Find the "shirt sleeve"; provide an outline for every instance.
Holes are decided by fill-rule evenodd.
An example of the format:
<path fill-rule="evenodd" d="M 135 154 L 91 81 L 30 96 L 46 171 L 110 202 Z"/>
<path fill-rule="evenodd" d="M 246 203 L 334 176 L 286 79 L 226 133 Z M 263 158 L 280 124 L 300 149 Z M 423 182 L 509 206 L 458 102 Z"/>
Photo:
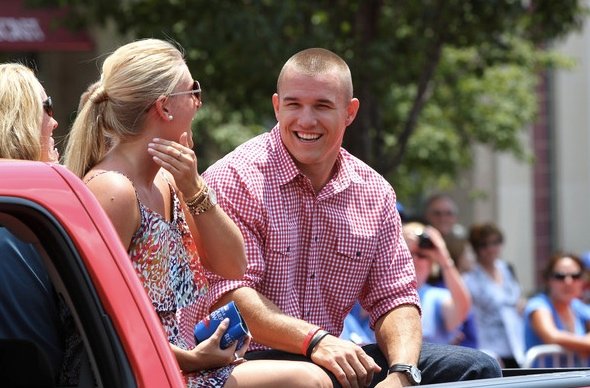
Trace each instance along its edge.
<path fill-rule="evenodd" d="M 552 311 L 546 300 L 541 296 L 543 295 L 537 295 L 529 300 L 526 305 L 525 307 L 524 314 L 525 319 L 527 320 L 529 319 L 531 314 L 537 310 L 542 309 L 544 309 L 548 311 Z"/>
<path fill-rule="evenodd" d="M 377 320 L 386 313 L 395 308 L 402 305 L 415 305 L 421 313 L 421 309 L 418 295 L 415 271 L 411 255 L 403 238 L 401 220 L 395 206 L 395 195 L 392 188 L 384 200 L 383 223 L 377 238 L 376 256 L 369 274 L 368 281 L 363 289 L 360 298 L 361 304 L 370 314 L 370 324 L 373 329 Z"/>

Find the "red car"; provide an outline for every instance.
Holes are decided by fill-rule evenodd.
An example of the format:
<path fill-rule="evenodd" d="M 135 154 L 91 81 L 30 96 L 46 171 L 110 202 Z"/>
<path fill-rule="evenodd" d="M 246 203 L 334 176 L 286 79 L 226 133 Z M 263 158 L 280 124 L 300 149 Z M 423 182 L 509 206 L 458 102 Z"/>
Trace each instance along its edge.
<path fill-rule="evenodd" d="M 24 241 L 32 242 L 43 258 L 56 291 L 64 297 L 77 322 L 88 356 L 91 371 L 85 371 L 90 376 L 82 376 L 82 380 L 92 386 L 113 387 L 183 387 L 183 380 L 159 320 L 133 269 L 127 254 L 108 218 L 92 194 L 81 181 L 63 166 L 38 162 L 2 160 L 0 164 L 0 226 L 6 227 Z M 590 386 L 590 369 L 555 369 L 549 370 L 507 369 L 503 378 L 430 385 L 442 387 L 571 387 Z M 3 348 L 4 342 L 0 340 L 0 384 L 4 385 L 8 378 L 19 383 L 14 386 L 29 386 L 30 378 L 42 367 L 32 358 L 16 359 L 20 353 L 12 348 Z M 6 362 L 10 357 L 12 365 L 20 365 L 24 373 L 7 369 Z M 36 380 L 35 386 L 53 386 L 53 380 L 40 383 Z"/>
<path fill-rule="evenodd" d="M 0 161 L 0 225 L 6 227 L 23 240 L 34 243 L 43 258 L 57 292 L 63 295 L 75 317 L 86 348 L 97 386 L 112 387 L 184 387 L 179 369 L 159 320 L 110 221 L 92 194 L 78 178 L 63 166 L 38 162 L 18 161 Z M 30 374 L 37 370 L 33 360 L 26 360 Z M 0 365 L 0 375 L 11 373 Z M 0 342 L 0 356 L 4 352 Z"/>

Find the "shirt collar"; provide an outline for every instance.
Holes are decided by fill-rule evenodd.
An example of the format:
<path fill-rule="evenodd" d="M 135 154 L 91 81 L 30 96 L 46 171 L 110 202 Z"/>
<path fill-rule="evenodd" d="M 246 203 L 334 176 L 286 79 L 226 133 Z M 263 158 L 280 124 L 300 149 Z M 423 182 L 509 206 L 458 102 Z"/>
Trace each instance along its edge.
<path fill-rule="evenodd" d="M 351 185 L 351 183 L 364 183 L 364 179 L 359 175 L 355 168 L 354 157 L 345 150 L 342 147 L 336 161 L 336 173 L 330 180 L 322 190 L 322 192 L 327 191 L 334 194 L 342 191 Z M 270 131 L 271 142 L 271 146 L 277 158 L 277 179 L 281 185 L 285 184 L 293 180 L 299 176 L 303 176 L 293 160 L 293 159 L 281 140 L 279 123 Z"/>

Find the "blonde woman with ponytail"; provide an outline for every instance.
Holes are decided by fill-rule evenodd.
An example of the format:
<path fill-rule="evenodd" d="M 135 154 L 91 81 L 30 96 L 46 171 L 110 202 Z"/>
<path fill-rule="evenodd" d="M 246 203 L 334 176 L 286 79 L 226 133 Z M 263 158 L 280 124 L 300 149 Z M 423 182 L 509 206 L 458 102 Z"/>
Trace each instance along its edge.
<path fill-rule="evenodd" d="M 207 292 L 207 280 L 204 275 L 203 266 L 225 278 L 238 279 L 243 276 L 247 264 L 242 236 L 238 228 L 216 203 L 214 193 L 200 176 L 192 139 L 191 122 L 202 104 L 200 83 L 194 80 L 179 49 L 173 44 L 158 39 L 144 39 L 122 46 L 105 59 L 99 83 L 84 102 L 71 130 L 65 154 L 65 164 L 87 183 L 111 219 L 152 302 L 167 334 L 173 351 L 189 386 L 210 387 L 292 387 L 331 386 L 329 378 L 319 367 L 307 363 L 288 361 L 242 361 L 250 340 L 239 350 L 235 344 L 226 349 L 220 349 L 220 338 L 229 323 L 223 322 L 212 337 L 196 345 L 192 334 L 193 325 L 207 313 L 197 312 L 196 301 Z"/>

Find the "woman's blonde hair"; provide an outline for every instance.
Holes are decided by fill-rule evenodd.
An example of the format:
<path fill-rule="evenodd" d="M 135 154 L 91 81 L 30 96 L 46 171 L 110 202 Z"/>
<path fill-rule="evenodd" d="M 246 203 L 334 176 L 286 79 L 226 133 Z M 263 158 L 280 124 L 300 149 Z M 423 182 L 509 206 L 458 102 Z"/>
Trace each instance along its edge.
<path fill-rule="evenodd" d="M 64 164 L 78 176 L 82 177 L 105 156 L 112 139 L 120 141 L 137 135 L 141 132 L 147 111 L 160 96 L 170 94 L 183 76 L 181 69 L 185 64 L 182 52 L 172 43 L 156 39 L 143 39 L 121 46 L 104 60 L 100 81 L 79 112 L 71 128 L 64 157 Z"/>
<path fill-rule="evenodd" d="M 28 160 L 41 160 L 41 129 L 43 117 L 42 94 L 42 86 L 31 69 L 21 64 L 15 63 L 0 64 L 0 158 L 6 158 Z"/>

